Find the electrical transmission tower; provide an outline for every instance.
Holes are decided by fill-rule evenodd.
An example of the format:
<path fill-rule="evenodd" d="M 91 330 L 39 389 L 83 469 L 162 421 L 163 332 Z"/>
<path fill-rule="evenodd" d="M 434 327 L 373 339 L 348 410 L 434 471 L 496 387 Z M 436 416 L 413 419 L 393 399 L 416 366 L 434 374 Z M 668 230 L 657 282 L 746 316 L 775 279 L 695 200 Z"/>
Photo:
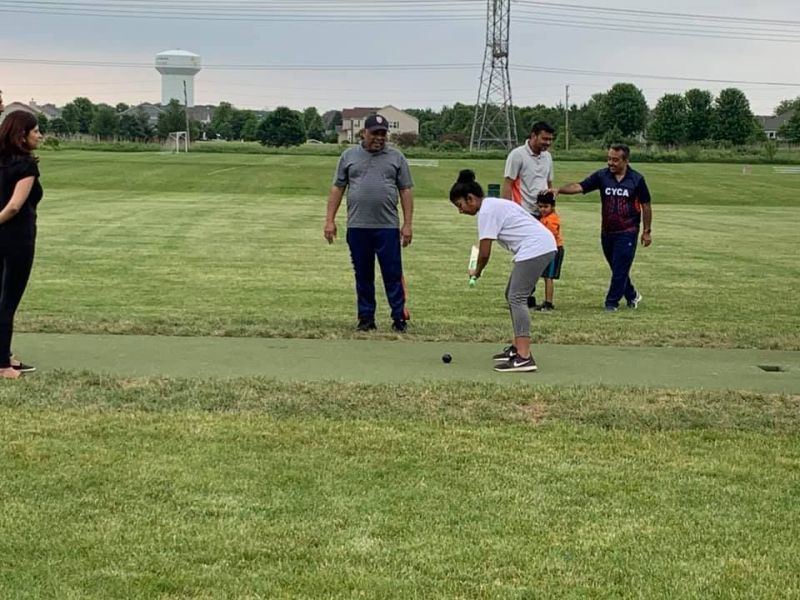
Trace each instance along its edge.
<path fill-rule="evenodd" d="M 478 93 L 470 143 L 470 150 L 499 145 L 509 149 L 517 144 L 517 136 L 516 123 L 513 109 L 509 70 L 509 40 L 511 0 L 488 0 L 486 47 Z"/>

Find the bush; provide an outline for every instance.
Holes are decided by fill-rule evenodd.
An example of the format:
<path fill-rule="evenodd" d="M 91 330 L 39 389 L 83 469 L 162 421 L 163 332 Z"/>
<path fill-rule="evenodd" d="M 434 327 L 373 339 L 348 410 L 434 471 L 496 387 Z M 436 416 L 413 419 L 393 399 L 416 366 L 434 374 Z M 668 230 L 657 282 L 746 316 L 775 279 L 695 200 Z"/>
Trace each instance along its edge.
<path fill-rule="evenodd" d="M 57 137 L 49 136 L 44 139 L 42 146 L 43 149 L 54 150 L 58 150 L 60 147 L 60 141 Z"/>
<path fill-rule="evenodd" d="M 401 133 L 396 133 L 391 136 L 391 141 L 398 146 L 403 148 L 407 148 L 416 146 L 419 142 L 419 138 L 418 134 L 411 132 L 405 132 Z"/>
<path fill-rule="evenodd" d="M 455 141 L 451 140 L 447 140 L 440 143 L 438 149 L 444 152 L 454 152 L 463 151 L 463 146 L 459 143 Z"/>
<path fill-rule="evenodd" d="M 697 144 L 692 144 L 685 147 L 684 152 L 687 159 L 691 162 L 697 162 L 700 160 L 702 152 L 701 148 Z"/>

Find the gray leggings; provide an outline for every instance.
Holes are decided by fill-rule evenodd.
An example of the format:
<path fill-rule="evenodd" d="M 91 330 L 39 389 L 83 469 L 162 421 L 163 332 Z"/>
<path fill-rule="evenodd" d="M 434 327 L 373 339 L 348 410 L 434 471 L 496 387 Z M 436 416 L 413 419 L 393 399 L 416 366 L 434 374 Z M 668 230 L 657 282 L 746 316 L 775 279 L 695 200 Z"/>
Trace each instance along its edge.
<path fill-rule="evenodd" d="M 506 299 L 509 305 L 515 337 L 530 337 L 530 315 L 527 303 L 528 298 L 534 289 L 539 278 L 555 256 L 557 252 L 549 252 L 537 257 L 519 262 L 515 262 L 508 283 L 505 294 Z"/>

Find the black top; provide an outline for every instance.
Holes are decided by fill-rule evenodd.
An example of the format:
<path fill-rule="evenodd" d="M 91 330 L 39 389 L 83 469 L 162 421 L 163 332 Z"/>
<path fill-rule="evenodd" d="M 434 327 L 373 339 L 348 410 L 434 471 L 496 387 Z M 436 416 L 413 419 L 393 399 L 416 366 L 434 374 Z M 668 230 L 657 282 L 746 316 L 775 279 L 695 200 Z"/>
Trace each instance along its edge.
<path fill-rule="evenodd" d="M 17 183 L 23 179 L 33 176 L 35 181 L 28 197 L 17 214 L 12 218 L 4 223 L 0 224 L 0 244 L 32 243 L 35 239 L 36 232 L 37 206 L 43 196 L 43 190 L 39 180 L 39 172 L 36 160 L 30 156 L 19 156 L 0 160 L 0 211 L 10 201 Z"/>

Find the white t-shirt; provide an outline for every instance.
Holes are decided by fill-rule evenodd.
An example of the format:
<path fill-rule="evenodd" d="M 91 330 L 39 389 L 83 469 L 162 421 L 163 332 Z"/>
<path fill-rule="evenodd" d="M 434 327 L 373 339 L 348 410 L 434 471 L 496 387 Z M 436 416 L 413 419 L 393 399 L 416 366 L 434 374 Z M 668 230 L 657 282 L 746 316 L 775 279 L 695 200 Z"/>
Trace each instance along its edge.
<path fill-rule="evenodd" d="M 516 148 L 509 153 L 505 166 L 504 177 L 512 180 L 512 198 L 516 203 L 520 204 L 532 214 L 538 215 L 538 208 L 536 204 L 538 193 L 548 190 L 548 181 L 552 181 L 554 177 L 553 161 L 551 154 L 547 151 L 543 151 L 538 155 L 534 155 L 527 141 L 523 145 Z"/>
<path fill-rule="evenodd" d="M 487 239 L 495 240 L 504 248 L 513 254 L 513 262 L 519 262 L 540 256 L 550 252 L 555 252 L 557 248 L 555 238 L 549 230 L 519 205 L 509 200 L 487 197 L 482 200 L 481 207 L 477 215 L 478 227 L 478 236 L 480 240 Z"/>

